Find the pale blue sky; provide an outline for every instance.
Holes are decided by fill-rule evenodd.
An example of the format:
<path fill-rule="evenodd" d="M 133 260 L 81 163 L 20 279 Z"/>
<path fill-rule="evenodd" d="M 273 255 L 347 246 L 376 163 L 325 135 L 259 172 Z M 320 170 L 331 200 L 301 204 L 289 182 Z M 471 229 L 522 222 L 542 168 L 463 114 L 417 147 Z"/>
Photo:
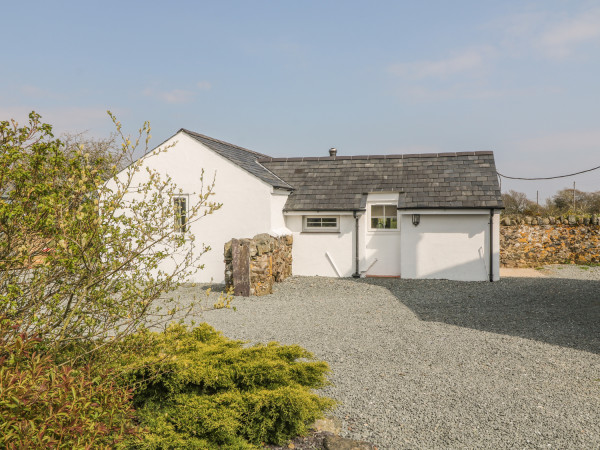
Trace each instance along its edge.
<path fill-rule="evenodd" d="M 147 120 L 151 121 L 155 145 L 184 127 L 274 156 L 325 156 L 329 147 L 337 146 L 339 155 L 494 150 L 499 172 L 517 176 L 550 176 L 600 165 L 600 4 L 596 1 L 476 1 L 315 2 L 265 1 L 166 2 L 100 1 L 13 2 L 3 5 L 0 33 L 4 47 L 0 73 L 0 119 L 21 118 L 34 108 L 60 132 L 86 130 L 99 137 L 113 130 L 105 111 L 110 108 L 131 132 Z M 551 182 L 503 182 L 503 188 L 524 191 L 534 200 L 537 189 L 543 198 L 576 181 L 579 189 L 600 191 L 600 170 L 584 176 Z"/>

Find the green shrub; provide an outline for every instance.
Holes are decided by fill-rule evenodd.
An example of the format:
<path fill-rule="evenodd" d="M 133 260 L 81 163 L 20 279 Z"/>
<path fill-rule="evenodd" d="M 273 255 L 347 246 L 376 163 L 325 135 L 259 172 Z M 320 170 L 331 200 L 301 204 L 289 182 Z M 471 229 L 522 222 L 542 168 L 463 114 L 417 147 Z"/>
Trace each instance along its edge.
<path fill-rule="evenodd" d="M 165 333 L 144 332 L 123 343 L 124 355 L 123 360 L 129 372 L 130 382 L 136 385 L 134 399 L 138 420 L 147 429 L 142 442 L 132 443 L 131 447 L 152 449 L 165 448 L 251 448 L 262 443 L 280 444 L 296 436 L 307 432 L 307 426 L 335 405 L 333 400 L 319 396 L 310 390 L 327 385 L 328 364 L 314 360 L 313 355 L 297 345 L 283 346 L 276 343 L 246 347 L 242 341 L 230 340 L 205 323 L 191 331 L 180 325 L 171 326 Z"/>
<path fill-rule="evenodd" d="M 68 366 L 58 367 L 52 357 L 44 352 L 40 340 L 21 335 L 15 339 L 7 339 L 7 333 L 0 328 L 0 447 L 12 449 L 55 448 L 112 448 L 128 436 L 135 436 L 136 430 L 132 424 L 133 411 L 130 390 L 119 386 L 108 371 L 94 374 L 91 365 L 76 370 Z"/>

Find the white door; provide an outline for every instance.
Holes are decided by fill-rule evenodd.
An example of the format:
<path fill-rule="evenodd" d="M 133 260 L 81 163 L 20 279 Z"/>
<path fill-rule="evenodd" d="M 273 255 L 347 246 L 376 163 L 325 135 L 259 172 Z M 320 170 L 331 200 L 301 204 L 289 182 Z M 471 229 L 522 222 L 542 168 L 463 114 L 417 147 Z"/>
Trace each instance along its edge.
<path fill-rule="evenodd" d="M 391 203 L 379 202 L 367 203 L 367 213 L 366 236 L 365 242 L 366 246 L 366 258 L 367 269 L 366 276 L 400 276 L 400 224 L 398 220 L 397 202 Z"/>

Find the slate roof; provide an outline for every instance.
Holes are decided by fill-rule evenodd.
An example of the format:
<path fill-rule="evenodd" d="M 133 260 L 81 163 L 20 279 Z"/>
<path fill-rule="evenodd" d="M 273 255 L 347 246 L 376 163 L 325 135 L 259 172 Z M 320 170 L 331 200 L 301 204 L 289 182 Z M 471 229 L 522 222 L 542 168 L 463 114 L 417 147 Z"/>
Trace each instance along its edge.
<path fill-rule="evenodd" d="M 294 188 L 287 201 L 284 210 L 291 211 L 327 210 L 334 211 L 363 210 L 365 206 L 365 194 L 380 191 L 400 192 L 398 209 L 431 208 L 503 208 L 499 184 L 492 151 L 472 152 L 396 155 L 384 155 L 289 158 L 263 158 L 258 160 L 262 165 Z"/>
<path fill-rule="evenodd" d="M 258 163 L 256 159 L 263 158 L 268 158 L 266 155 L 222 141 L 182 128 L 179 131 L 187 134 L 201 143 L 246 171 L 276 188 L 281 188 L 291 190 L 291 186 L 274 174 L 264 166 Z"/>

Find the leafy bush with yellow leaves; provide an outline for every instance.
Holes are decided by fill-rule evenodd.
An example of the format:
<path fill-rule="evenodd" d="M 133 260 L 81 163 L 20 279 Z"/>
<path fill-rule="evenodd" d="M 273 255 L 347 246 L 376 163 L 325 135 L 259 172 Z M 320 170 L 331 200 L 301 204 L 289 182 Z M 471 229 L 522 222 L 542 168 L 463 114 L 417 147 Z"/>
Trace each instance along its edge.
<path fill-rule="evenodd" d="M 332 399 L 319 396 L 311 391 L 327 384 L 328 365 L 324 362 L 315 361 L 313 355 L 299 346 L 274 343 L 245 346 L 243 341 L 229 340 L 206 323 L 190 331 L 181 325 L 173 325 L 163 333 L 144 332 L 127 340 L 122 347 L 125 351 L 123 359 L 131 381 L 136 386 L 134 402 L 139 423 L 148 430 L 143 440 L 129 443 L 131 448 L 157 449 L 162 448 L 254 448 L 262 443 L 280 444 L 296 436 L 307 433 L 307 426 L 336 404 Z"/>

